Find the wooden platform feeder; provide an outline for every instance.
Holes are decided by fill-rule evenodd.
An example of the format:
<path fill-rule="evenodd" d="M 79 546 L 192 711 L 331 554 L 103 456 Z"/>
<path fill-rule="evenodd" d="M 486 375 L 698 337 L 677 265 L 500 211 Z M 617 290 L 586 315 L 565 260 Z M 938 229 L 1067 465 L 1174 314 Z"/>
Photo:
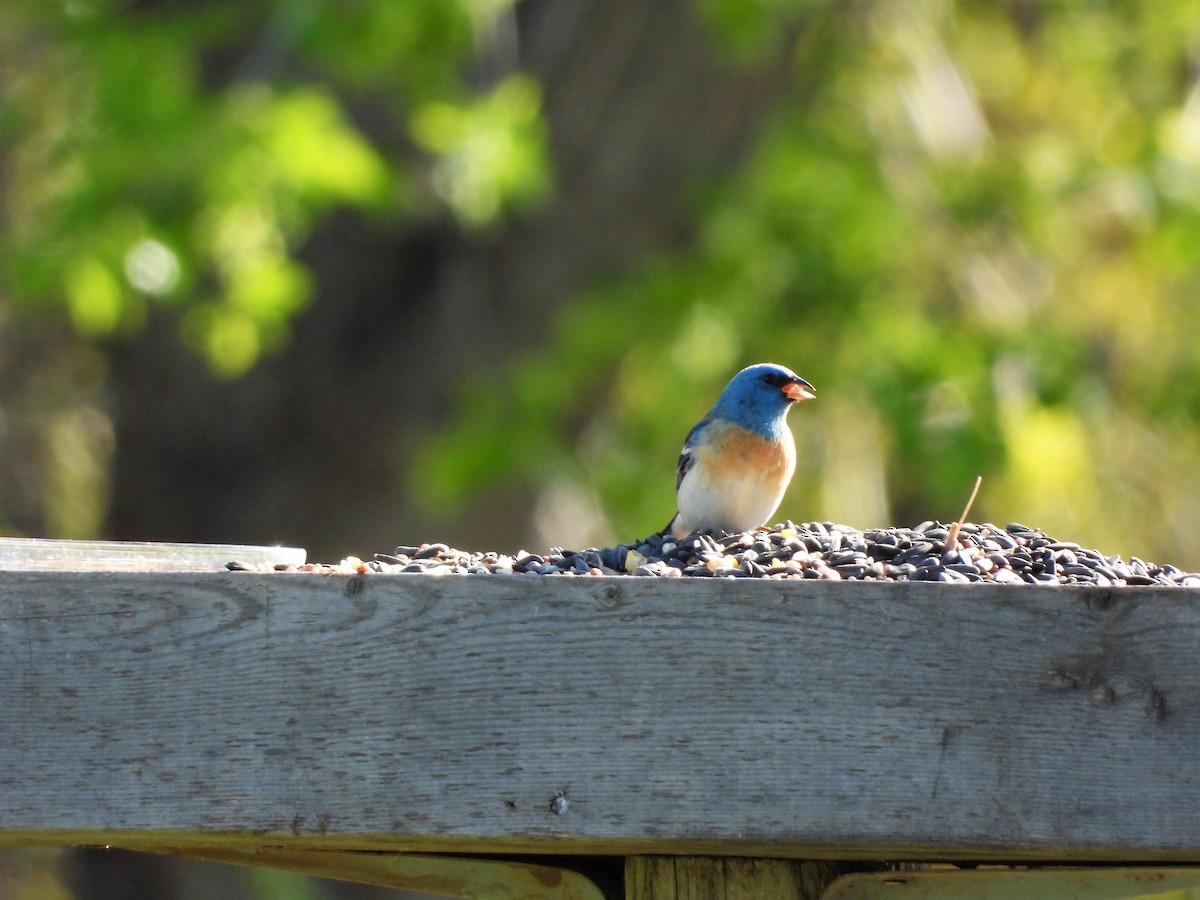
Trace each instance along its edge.
<path fill-rule="evenodd" d="M 224 571 L 228 559 L 300 562 L 303 550 L 3 541 L 0 553 L 0 653 L 6 675 L 0 708 L 0 845 L 102 845 L 283 868 L 461 897 L 594 899 L 623 893 L 596 876 L 606 860 L 622 868 L 628 898 L 1135 897 L 1200 886 L 1200 590 L 692 579 L 266 574 Z M 978 867 L 896 871 L 895 863 L 965 863 Z"/>

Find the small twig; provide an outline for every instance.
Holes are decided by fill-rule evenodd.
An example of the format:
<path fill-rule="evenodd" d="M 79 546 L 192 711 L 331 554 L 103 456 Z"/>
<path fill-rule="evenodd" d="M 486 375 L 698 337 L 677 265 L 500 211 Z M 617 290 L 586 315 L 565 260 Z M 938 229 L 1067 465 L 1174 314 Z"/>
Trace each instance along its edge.
<path fill-rule="evenodd" d="M 948 530 L 945 547 L 945 552 L 952 552 L 958 549 L 958 537 L 961 526 L 966 520 L 980 488 L 982 481 L 981 475 L 976 478 L 972 492 L 958 520 L 953 523 Z"/>

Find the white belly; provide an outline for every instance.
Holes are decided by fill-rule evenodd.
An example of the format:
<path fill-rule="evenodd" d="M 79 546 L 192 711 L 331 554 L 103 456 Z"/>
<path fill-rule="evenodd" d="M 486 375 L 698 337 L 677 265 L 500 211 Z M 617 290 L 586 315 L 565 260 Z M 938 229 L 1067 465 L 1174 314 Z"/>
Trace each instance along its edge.
<path fill-rule="evenodd" d="M 795 468 L 795 447 L 791 432 L 784 428 L 783 440 L 771 442 L 756 438 L 748 440 L 739 435 L 722 435 L 703 451 L 693 451 L 695 461 L 679 486 L 677 497 L 679 514 L 671 528 L 677 538 L 702 528 L 735 532 L 750 530 L 767 523 L 780 504 Z"/>

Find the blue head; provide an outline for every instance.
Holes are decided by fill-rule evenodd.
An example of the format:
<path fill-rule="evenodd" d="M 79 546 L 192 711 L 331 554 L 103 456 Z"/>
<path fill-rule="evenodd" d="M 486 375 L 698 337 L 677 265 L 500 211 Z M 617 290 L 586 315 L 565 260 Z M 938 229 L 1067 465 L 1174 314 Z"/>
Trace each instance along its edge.
<path fill-rule="evenodd" d="M 787 368 L 776 364 L 764 363 L 750 366 L 737 373 L 726 386 L 713 407 L 710 416 L 724 418 L 765 436 L 774 436 L 783 428 L 786 414 L 793 403 L 814 397 L 816 391 L 811 384 Z"/>

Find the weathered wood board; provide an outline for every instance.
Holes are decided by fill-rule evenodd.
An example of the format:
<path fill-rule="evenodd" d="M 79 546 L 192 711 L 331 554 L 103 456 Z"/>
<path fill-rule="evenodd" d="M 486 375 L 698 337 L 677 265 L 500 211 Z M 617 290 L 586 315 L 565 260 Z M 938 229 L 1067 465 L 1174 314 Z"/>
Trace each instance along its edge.
<path fill-rule="evenodd" d="M 0 571 L 171 571 L 215 571 L 224 569 L 229 561 L 266 565 L 283 564 L 297 566 L 305 563 L 306 551 L 298 548 L 215 544 L 197 544 L 158 542 L 96 541 L 0 537 Z"/>
<path fill-rule="evenodd" d="M 0 844 L 92 842 L 139 848 L 265 846 L 488 852 L 745 855 L 786 857 L 1200 860 L 1200 591 L 970 585 L 510 577 L 336 576 L 230 573 L 9 573 L 0 573 Z"/>

